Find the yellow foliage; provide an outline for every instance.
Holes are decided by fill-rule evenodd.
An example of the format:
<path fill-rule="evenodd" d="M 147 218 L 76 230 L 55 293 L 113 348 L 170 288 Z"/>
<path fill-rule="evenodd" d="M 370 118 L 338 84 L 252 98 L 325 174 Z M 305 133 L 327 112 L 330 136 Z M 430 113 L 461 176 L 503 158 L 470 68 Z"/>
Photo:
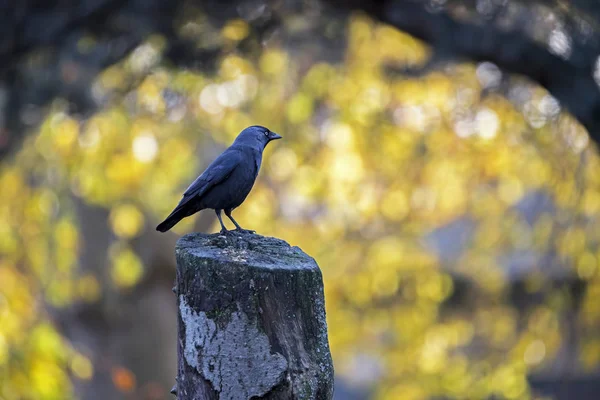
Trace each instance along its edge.
<path fill-rule="evenodd" d="M 268 75 L 278 75 L 284 72 L 284 68 L 286 68 L 288 61 L 288 57 L 286 53 L 282 51 L 273 49 L 271 50 L 267 50 L 261 57 L 259 63 L 261 71 Z"/>
<path fill-rule="evenodd" d="M 238 20 L 233 20 L 228 22 L 222 30 L 222 36 L 227 39 L 234 41 L 239 41 L 244 39 L 249 33 L 249 28 L 248 23 L 242 20 L 236 19 Z"/>
<path fill-rule="evenodd" d="M 131 238 L 137 236 L 144 225 L 144 216 L 137 207 L 131 204 L 123 204 L 118 206 L 117 206 L 111 210 L 110 219 L 112 230 L 118 236 L 124 238 Z"/>
<path fill-rule="evenodd" d="M 477 65 L 462 62 L 417 78 L 383 73 L 389 65 L 401 67 L 424 65 L 431 50 L 413 37 L 355 14 L 347 22 L 348 46 L 342 63 L 305 61 L 302 56 L 271 42 L 251 58 L 233 52 L 221 55 L 215 75 L 175 68 L 161 62 L 166 40 L 154 34 L 121 62 L 107 68 L 97 78 L 93 90 L 113 100 L 84 122 L 68 112 L 63 102 L 54 102 L 40 127 L 0 169 L 0 376 L 3 380 L 0 397 L 49 400 L 73 397 L 67 371 L 79 380 L 93 379 L 95 367 L 92 360 L 72 349 L 49 322 L 43 305 L 62 307 L 78 301 L 97 302 L 105 292 L 104 283 L 125 291 L 139 283 L 147 268 L 128 242 L 169 212 L 193 177 L 248 124 L 264 124 L 286 138 L 266 150 L 258 183 L 235 217 L 243 226 L 283 238 L 315 256 L 324 271 L 330 341 L 338 374 L 349 381 L 358 379 L 363 357 L 373 360 L 373 399 L 473 398 L 531 399 L 525 376 L 531 371 L 552 361 L 562 344 L 561 311 L 571 300 L 548 285 L 541 255 L 556 254 L 565 272 L 588 282 L 578 322 L 584 331 L 596 332 L 600 319 L 599 240 L 596 220 L 600 215 L 600 160 L 582 127 L 563 111 L 553 121 L 540 111 L 548 93 L 520 82 L 532 98 L 523 108 L 498 93 L 484 92 Z M 83 225 L 74 203 L 105 209 L 114 239 L 107 250 L 111 282 L 105 283 L 79 265 L 83 241 Z M 232 47 L 252 34 L 246 21 L 232 20 L 219 29 L 209 25 L 199 10 L 190 9 L 177 31 L 204 49 L 222 43 Z M 546 305 L 522 314 L 505 300 L 515 277 L 506 258 L 523 253 L 535 253 L 524 279 L 527 293 L 547 293 Z M 600 345 L 595 336 L 582 339 L 580 362 L 590 371 L 600 363 Z M 458 276 L 476 293 L 465 308 L 449 310 Z M 111 371 L 113 383 L 124 392 L 131 392 L 138 385 L 133 372 L 119 366 Z M 440 232 L 463 220 L 472 225 L 472 233 L 462 231 L 445 239 Z M 190 231 L 195 221 L 189 217 L 174 229 L 177 234 Z M 529 211 L 533 194 L 552 206 Z M 77 45 L 85 51 L 95 42 L 87 37 Z M 461 254 L 445 254 L 458 242 Z M 474 344 L 483 350 L 477 355 L 469 350 Z"/>
<path fill-rule="evenodd" d="M 100 284 L 96 278 L 92 275 L 87 275 L 80 278 L 76 283 L 77 287 L 77 292 L 80 298 L 84 301 L 89 302 L 93 302 L 98 300 L 101 293 L 101 289 Z"/>
<path fill-rule="evenodd" d="M 115 249 L 112 255 L 112 260 L 111 277 L 117 286 L 126 288 L 135 285 L 140 279 L 143 273 L 143 266 L 140 259 L 134 252 L 128 249 Z"/>
<path fill-rule="evenodd" d="M 93 366 L 90 360 L 84 356 L 80 354 L 75 354 L 71 360 L 70 367 L 73 372 L 77 378 L 84 380 L 88 380 L 92 377 L 94 370 Z"/>

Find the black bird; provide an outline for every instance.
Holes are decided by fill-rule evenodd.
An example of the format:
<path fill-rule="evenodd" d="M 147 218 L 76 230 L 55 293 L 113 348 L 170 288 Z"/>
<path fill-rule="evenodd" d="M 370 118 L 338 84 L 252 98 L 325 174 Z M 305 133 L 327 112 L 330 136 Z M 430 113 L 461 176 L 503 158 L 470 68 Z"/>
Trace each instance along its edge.
<path fill-rule="evenodd" d="M 239 231 L 245 231 L 234 219 L 231 214 L 232 210 L 241 205 L 251 190 L 258 174 L 261 165 L 263 149 L 272 140 L 281 139 L 281 136 L 262 126 L 250 126 L 241 132 L 230 147 L 211 163 L 208 167 L 187 189 L 178 205 L 166 219 L 155 228 L 159 231 L 164 233 L 170 229 L 182 219 L 204 209 L 214 209 L 221 225 L 221 233 L 228 232 L 222 221 L 221 214 L 223 210 Z"/>

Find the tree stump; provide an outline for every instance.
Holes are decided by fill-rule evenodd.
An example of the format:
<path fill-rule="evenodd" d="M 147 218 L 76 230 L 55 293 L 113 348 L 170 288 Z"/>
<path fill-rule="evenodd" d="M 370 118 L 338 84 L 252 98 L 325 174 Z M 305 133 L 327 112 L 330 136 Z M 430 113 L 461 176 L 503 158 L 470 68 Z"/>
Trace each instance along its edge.
<path fill-rule="evenodd" d="M 179 240 L 176 247 L 177 267 L 176 288 L 178 310 L 178 374 L 176 388 L 178 400 L 316 399 L 331 399 L 333 394 L 333 368 L 327 336 L 322 275 L 316 262 L 297 247 L 293 247 L 281 240 L 248 233 L 232 232 L 226 235 L 189 234 Z"/>

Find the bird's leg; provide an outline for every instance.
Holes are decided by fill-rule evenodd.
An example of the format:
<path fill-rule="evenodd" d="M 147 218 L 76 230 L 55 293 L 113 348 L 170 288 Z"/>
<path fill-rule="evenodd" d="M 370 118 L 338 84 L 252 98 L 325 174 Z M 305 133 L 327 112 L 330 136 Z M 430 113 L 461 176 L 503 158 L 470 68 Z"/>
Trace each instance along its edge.
<path fill-rule="evenodd" d="M 219 221 L 222 228 L 220 232 L 222 234 L 226 234 L 229 232 L 226 228 L 222 220 L 221 215 L 222 210 L 220 209 L 215 209 L 215 212 L 217 216 Z"/>
<path fill-rule="evenodd" d="M 228 209 L 224 211 L 226 212 L 225 213 L 229 219 L 233 222 L 236 227 L 236 230 L 239 231 L 244 232 L 255 233 L 255 231 L 251 230 L 247 230 L 242 228 L 235 220 L 232 216 L 231 213 L 232 213 L 232 209 Z"/>

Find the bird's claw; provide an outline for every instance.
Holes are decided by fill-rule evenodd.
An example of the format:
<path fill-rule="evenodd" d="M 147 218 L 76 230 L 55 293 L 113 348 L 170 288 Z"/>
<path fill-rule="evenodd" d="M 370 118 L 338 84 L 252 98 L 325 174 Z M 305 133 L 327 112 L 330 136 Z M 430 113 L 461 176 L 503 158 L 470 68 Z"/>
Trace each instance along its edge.
<path fill-rule="evenodd" d="M 231 233 L 231 231 L 226 229 L 221 229 L 220 232 L 221 235 L 227 235 Z"/>

